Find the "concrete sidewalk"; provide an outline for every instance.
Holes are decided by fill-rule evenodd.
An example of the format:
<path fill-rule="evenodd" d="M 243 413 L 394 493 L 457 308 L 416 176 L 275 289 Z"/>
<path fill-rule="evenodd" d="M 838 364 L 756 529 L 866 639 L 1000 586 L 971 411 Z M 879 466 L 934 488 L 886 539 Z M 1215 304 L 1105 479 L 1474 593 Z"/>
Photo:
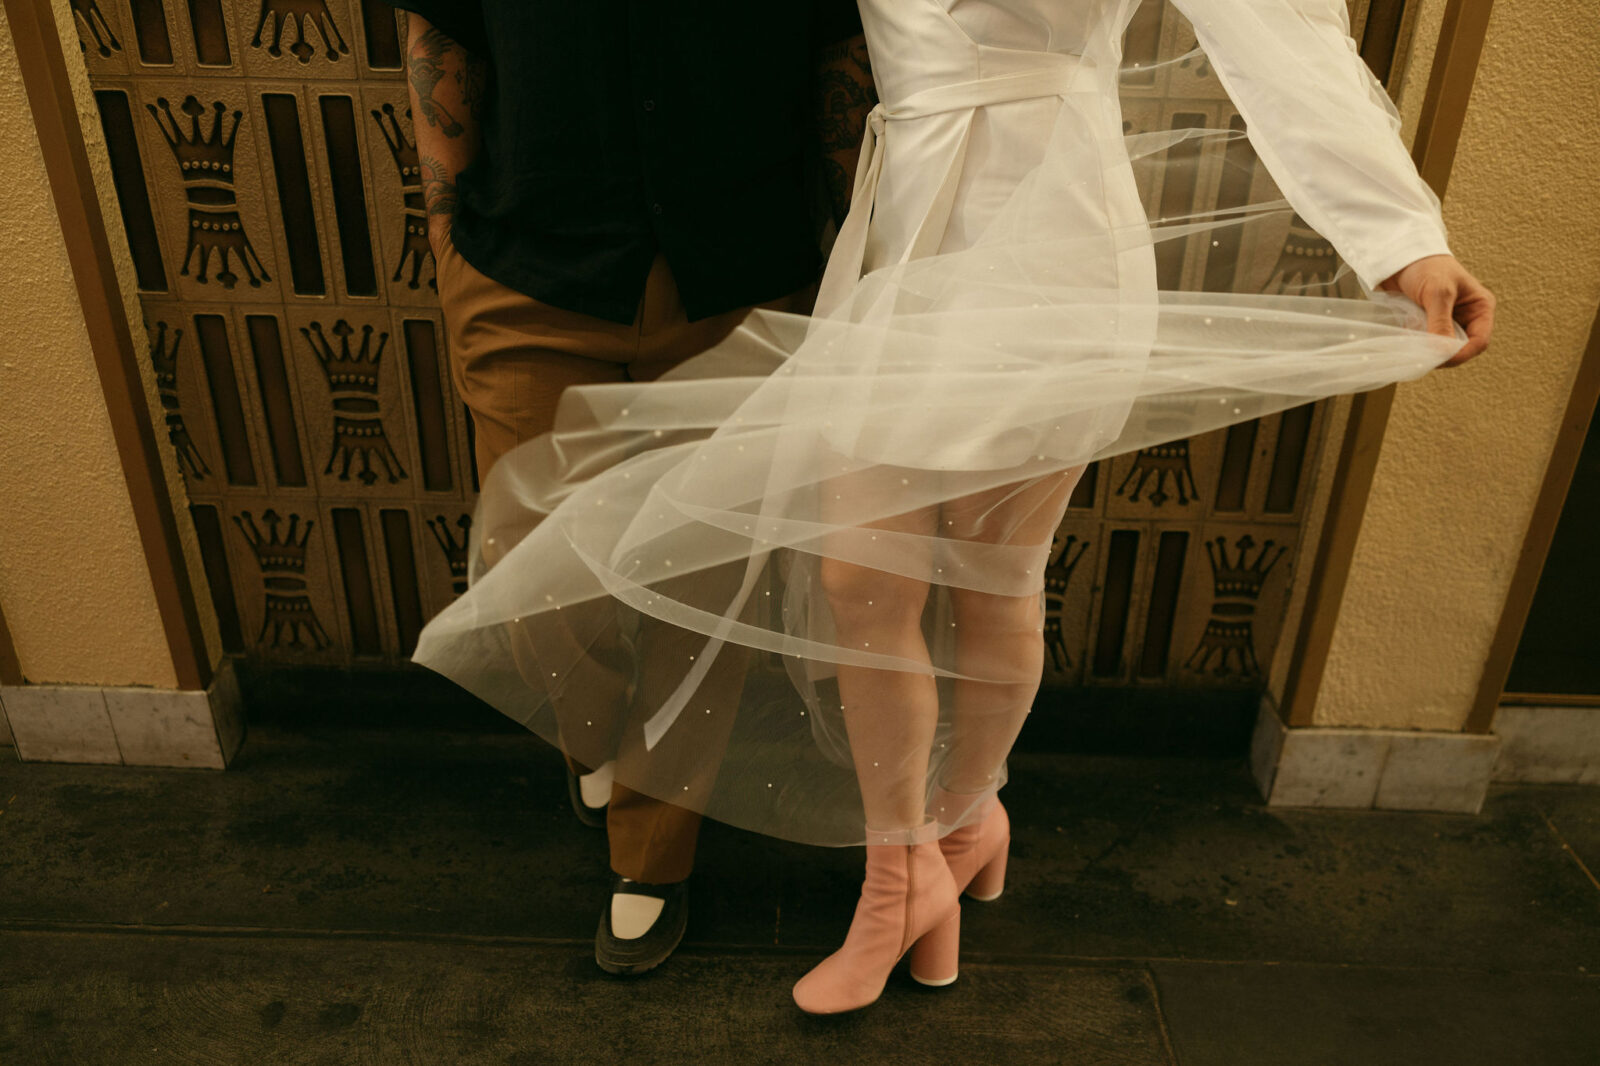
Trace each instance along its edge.
<path fill-rule="evenodd" d="M 654 974 L 610 979 L 592 963 L 592 935 L 608 883 L 603 834 L 580 825 L 567 809 L 559 757 L 522 732 L 326 731 L 255 724 L 235 766 L 226 772 L 0 763 L 0 1063 L 6 1066 L 187 1064 L 878 1063 L 1045 1063 L 1210 1066 L 1365 1064 L 1592 1066 L 1600 1060 L 1600 788 L 1496 786 L 1480 815 L 1265 809 L 1240 759 L 1118 759 L 1033 752 L 1016 756 L 1005 797 L 1016 830 L 1007 893 L 993 904 L 965 903 L 962 978 L 948 990 L 923 989 L 898 972 L 878 1005 L 842 1019 L 807 1018 L 788 999 L 791 983 L 842 940 L 860 883 L 860 852 L 794 846 L 707 824 L 685 946 Z"/>

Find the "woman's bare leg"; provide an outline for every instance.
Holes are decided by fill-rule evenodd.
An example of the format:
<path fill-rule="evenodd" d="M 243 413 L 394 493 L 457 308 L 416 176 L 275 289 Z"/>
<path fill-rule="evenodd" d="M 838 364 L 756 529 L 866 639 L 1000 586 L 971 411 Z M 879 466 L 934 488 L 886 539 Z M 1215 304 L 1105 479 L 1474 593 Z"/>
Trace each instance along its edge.
<path fill-rule="evenodd" d="M 867 826 L 874 829 L 911 829 L 923 824 L 928 766 L 938 714 L 938 698 L 932 674 L 839 664 L 837 674 L 844 721 L 862 793 Z M 926 581 L 823 556 L 819 576 L 831 608 L 840 645 L 894 656 L 925 666 L 931 662 L 920 620 L 930 587 Z M 935 533 L 937 508 L 927 508 L 875 522 L 863 528 L 908 532 L 931 538 Z M 870 490 L 865 483 L 845 484 L 842 478 L 839 489 Z"/>
<path fill-rule="evenodd" d="M 991 787 L 1031 708 L 1042 674 L 1044 657 L 1040 594 L 1011 597 L 952 587 L 951 596 L 956 641 L 955 668 L 961 674 L 1015 678 L 1014 682 L 956 680 L 952 695 L 952 731 L 940 784 L 955 793 L 979 793 Z M 1087 466 L 1081 466 L 1037 480 L 1006 486 L 947 503 L 940 518 L 942 535 L 981 542 L 1041 546 L 1047 550 L 1072 492 Z M 1033 576 L 1042 592 L 1044 579 L 1042 562 Z"/>

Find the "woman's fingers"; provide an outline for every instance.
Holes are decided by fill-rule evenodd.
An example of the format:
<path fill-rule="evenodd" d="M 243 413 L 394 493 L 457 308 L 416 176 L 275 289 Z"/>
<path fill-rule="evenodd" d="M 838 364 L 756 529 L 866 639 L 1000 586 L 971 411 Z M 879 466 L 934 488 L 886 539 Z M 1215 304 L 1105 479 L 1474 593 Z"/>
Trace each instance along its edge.
<path fill-rule="evenodd" d="M 1468 341 L 1444 366 L 1459 365 L 1474 357 L 1487 349 L 1493 329 L 1495 301 L 1493 294 L 1472 276 L 1467 274 L 1456 301 L 1454 316 L 1467 333 Z"/>
<path fill-rule="evenodd" d="M 1492 330 L 1495 297 L 1451 255 L 1431 255 L 1414 261 L 1382 283 L 1382 287 L 1391 291 L 1399 290 L 1424 309 L 1427 320 L 1427 332 L 1452 338 L 1455 334 L 1454 323 L 1460 323 L 1467 335 L 1467 342 L 1448 360 L 1440 365 L 1446 367 L 1459 366 L 1487 349 Z"/>
<path fill-rule="evenodd" d="M 1453 316 L 1457 302 L 1457 288 L 1453 281 L 1447 278 L 1439 278 L 1426 288 L 1424 306 L 1427 313 L 1428 332 L 1449 337 L 1454 337 Z"/>

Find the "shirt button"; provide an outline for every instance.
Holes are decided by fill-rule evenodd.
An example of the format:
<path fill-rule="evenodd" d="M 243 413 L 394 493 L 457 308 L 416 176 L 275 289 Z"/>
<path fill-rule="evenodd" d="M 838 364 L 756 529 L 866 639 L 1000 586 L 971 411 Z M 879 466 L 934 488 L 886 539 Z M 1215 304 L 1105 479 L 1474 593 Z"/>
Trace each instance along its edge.
<path fill-rule="evenodd" d="M 653 99 L 645 99 L 642 104 L 643 109 L 647 112 L 652 112 L 655 110 L 656 104 Z"/>

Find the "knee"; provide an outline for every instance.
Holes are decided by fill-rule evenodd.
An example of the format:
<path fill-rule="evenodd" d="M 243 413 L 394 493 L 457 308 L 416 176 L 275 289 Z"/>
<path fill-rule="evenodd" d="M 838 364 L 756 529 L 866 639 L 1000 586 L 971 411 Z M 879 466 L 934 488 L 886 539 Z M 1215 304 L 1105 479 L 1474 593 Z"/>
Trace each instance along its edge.
<path fill-rule="evenodd" d="M 838 624 L 845 626 L 868 624 L 879 626 L 898 626 L 919 623 L 929 586 L 925 582 L 824 556 L 819 567 L 820 582 Z"/>

